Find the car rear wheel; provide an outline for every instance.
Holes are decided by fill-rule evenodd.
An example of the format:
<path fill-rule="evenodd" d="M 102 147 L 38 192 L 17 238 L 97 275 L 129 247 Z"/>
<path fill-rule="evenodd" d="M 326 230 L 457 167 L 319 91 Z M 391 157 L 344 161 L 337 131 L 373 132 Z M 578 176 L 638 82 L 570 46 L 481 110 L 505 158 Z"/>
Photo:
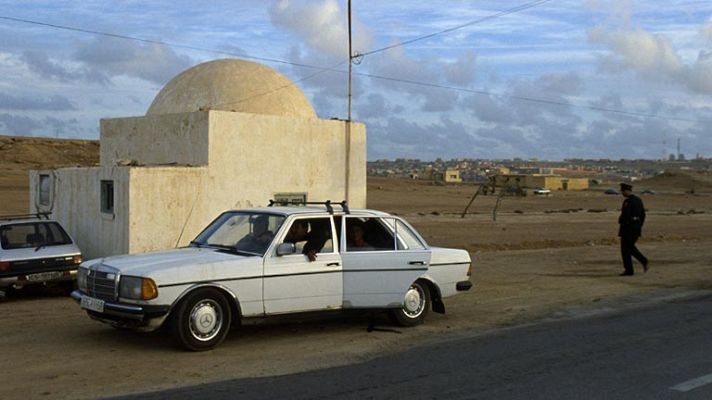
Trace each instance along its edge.
<path fill-rule="evenodd" d="M 231 311 L 230 306 L 224 295 L 214 288 L 196 290 L 185 297 L 179 305 L 173 317 L 173 333 L 177 340 L 184 348 L 194 351 L 203 351 L 211 349 L 220 344 L 225 338 L 230 330 L 231 320 Z"/>
<path fill-rule="evenodd" d="M 407 291 L 404 298 L 404 306 L 400 309 L 395 309 L 390 311 L 391 319 L 397 324 L 401 326 L 414 326 L 422 323 L 431 308 L 431 298 L 427 286 L 420 282 L 414 282 Z"/>

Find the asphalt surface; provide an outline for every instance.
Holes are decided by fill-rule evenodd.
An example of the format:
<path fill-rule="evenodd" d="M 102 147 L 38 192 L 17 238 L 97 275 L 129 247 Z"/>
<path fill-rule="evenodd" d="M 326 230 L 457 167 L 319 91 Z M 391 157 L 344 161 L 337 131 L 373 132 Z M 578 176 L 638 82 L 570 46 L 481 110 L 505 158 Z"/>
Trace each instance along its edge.
<path fill-rule="evenodd" d="M 591 317 L 563 321 L 547 322 L 424 346 L 354 365 L 283 376 L 226 381 L 160 392 L 147 393 L 125 398 L 158 399 L 274 399 L 278 398 L 301 399 L 428 398 L 461 399 L 712 399 L 712 297 L 666 302 L 650 307 Z"/>

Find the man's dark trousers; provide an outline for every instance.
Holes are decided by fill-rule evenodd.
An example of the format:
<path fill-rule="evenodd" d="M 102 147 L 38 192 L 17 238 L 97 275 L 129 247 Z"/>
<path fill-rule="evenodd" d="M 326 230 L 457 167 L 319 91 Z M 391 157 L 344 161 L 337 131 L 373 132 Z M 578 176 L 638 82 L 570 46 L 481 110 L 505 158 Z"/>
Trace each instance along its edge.
<path fill-rule="evenodd" d="M 643 255 L 637 248 L 635 244 L 639 237 L 638 236 L 624 235 L 620 236 L 621 246 L 621 254 L 626 274 L 633 274 L 634 272 L 632 260 L 632 257 L 635 257 L 641 264 L 646 265 L 648 260 Z"/>

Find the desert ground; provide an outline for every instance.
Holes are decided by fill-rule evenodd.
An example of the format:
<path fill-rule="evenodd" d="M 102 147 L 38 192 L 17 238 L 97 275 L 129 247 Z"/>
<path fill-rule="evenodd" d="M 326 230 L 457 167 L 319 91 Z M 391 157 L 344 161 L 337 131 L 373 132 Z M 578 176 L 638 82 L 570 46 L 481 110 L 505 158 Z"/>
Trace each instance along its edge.
<path fill-rule="evenodd" d="M 395 327 L 380 315 L 349 315 L 316 320 L 292 321 L 237 328 L 220 347 L 210 352 L 192 353 L 178 350 L 168 332 L 141 334 L 119 331 L 91 320 L 60 290 L 42 288 L 12 292 L 0 305 L 0 342 L 5 366 L 0 387 L 0 398 L 91 398 L 148 391 L 243 377 L 270 376 L 353 363 L 427 343 L 483 334 L 510 326 L 566 318 L 572 318 L 665 300 L 712 292 L 712 176 L 679 171 L 637 183 L 636 189 L 655 189 L 656 195 L 642 196 L 649 213 L 639 247 L 651 260 L 651 270 L 644 275 L 638 264 L 634 277 L 618 277 L 621 267 L 617 237 L 617 218 L 622 197 L 603 194 L 603 189 L 615 186 L 612 182 L 582 192 L 556 192 L 551 196 L 504 197 L 493 221 L 494 196 L 479 196 L 463 219 L 460 215 L 477 187 L 467 184 L 442 186 L 425 182 L 380 178 L 368 178 L 368 207 L 399 214 L 412 223 L 432 246 L 467 248 L 473 260 L 473 290 L 446 300 L 446 315 L 431 313 L 423 326 L 405 329 Z M 36 168 L 97 163 L 99 145 L 95 142 L 37 140 L 0 137 L 0 214 L 28 212 L 27 170 Z"/>

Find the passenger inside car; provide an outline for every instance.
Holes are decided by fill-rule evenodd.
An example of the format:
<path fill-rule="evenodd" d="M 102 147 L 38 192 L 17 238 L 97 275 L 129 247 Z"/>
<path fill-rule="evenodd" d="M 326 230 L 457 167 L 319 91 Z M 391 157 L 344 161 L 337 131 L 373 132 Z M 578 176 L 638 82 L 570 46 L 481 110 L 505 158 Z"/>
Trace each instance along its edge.
<path fill-rule="evenodd" d="M 333 243 L 331 240 L 331 225 L 329 218 L 315 218 L 311 219 L 299 219 L 294 222 L 285 237 L 284 243 L 294 243 L 297 250 L 308 257 L 310 261 L 315 261 L 318 253 L 333 251 Z"/>
<path fill-rule="evenodd" d="M 363 225 L 359 222 L 354 220 L 347 220 L 347 251 L 371 251 L 376 249 L 368 243 L 364 238 L 365 234 Z"/>
<path fill-rule="evenodd" d="M 251 221 L 253 230 L 239 241 L 236 246 L 240 250 L 258 253 L 264 253 L 275 235 L 269 229 L 269 220 L 267 216 L 258 216 Z"/>

